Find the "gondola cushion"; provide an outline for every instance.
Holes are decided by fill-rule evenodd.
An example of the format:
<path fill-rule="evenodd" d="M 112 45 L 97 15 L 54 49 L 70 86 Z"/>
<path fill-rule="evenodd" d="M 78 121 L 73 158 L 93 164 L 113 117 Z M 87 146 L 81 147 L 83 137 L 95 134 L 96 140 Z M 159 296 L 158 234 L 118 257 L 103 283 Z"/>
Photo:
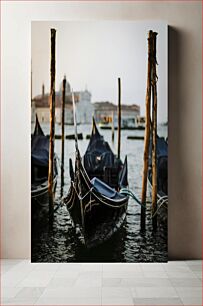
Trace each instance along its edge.
<path fill-rule="evenodd" d="M 91 180 L 91 183 L 96 190 L 98 192 L 107 197 L 112 199 L 119 198 L 123 198 L 124 196 L 119 193 L 114 189 L 109 186 L 102 181 L 95 177 Z"/>

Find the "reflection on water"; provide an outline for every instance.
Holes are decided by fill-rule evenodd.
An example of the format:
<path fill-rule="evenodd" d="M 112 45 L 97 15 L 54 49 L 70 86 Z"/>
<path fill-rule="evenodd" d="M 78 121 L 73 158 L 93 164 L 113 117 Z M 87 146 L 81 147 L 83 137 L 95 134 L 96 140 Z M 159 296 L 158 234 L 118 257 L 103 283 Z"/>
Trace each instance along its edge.
<path fill-rule="evenodd" d="M 68 212 L 65 207 L 59 208 L 55 213 L 53 226 L 51 230 L 47 224 L 32 231 L 32 261 L 35 262 L 162 262 L 167 261 L 167 226 L 166 222 L 159 222 L 157 232 L 153 233 L 152 228 L 149 203 L 147 210 L 146 233 L 140 233 L 140 206 L 130 199 L 128 207 L 127 217 L 123 227 L 107 242 L 93 249 L 88 250 L 83 246 L 80 243 L 71 224 Z M 128 140 L 127 135 L 144 135 L 144 131 L 132 131 L 122 130 L 122 136 L 121 156 L 123 160 L 126 154 L 128 157 L 128 166 L 129 188 L 140 197 L 141 193 L 143 154 L 143 148 L 144 142 L 141 140 Z M 66 194 L 68 190 L 70 182 L 69 173 L 69 158 L 74 159 L 75 149 L 73 140 L 65 140 L 65 180 L 64 193 Z M 82 155 L 85 152 L 88 142 L 86 135 L 91 133 L 91 125 L 80 125 L 77 132 L 82 132 L 84 139 L 79 141 L 79 148 Z M 111 142 L 111 130 L 101 130 L 100 132 L 111 145 L 112 149 L 116 154 L 116 140 L 117 134 L 115 131 L 115 144 Z M 60 159 L 61 151 L 61 140 L 55 140 L 55 151 Z M 160 126 L 158 130 L 160 136 L 167 137 L 167 126 Z M 72 126 L 66 126 L 66 135 L 73 134 L 74 130 Z M 60 175 L 59 175 L 56 194 L 56 197 L 60 198 Z M 49 124 L 41 124 L 45 134 L 49 133 Z M 61 127 L 56 124 L 56 134 L 61 134 Z M 150 194 L 148 194 L 148 200 L 150 200 Z"/>

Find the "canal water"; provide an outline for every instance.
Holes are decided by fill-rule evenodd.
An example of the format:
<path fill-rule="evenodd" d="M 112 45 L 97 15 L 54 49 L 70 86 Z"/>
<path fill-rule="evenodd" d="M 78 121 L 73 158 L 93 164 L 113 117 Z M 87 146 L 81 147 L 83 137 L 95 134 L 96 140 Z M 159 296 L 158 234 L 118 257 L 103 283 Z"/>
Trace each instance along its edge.
<path fill-rule="evenodd" d="M 166 262 L 168 258 L 167 249 L 167 220 L 159 220 L 157 231 L 153 233 L 151 217 L 150 206 L 151 195 L 148 187 L 148 200 L 146 222 L 146 230 L 144 234 L 140 230 L 140 206 L 132 199 L 129 200 L 127 215 L 124 225 L 109 241 L 93 249 L 88 250 L 80 243 L 71 224 L 69 214 L 66 207 L 60 207 L 55 211 L 52 229 L 45 224 L 32 232 L 31 258 L 32 262 L 127 262 L 131 263 L 136 262 Z M 129 188 L 140 198 L 141 194 L 142 180 L 143 154 L 144 140 L 128 140 L 126 136 L 131 135 L 143 136 L 145 131 L 122 130 L 121 137 L 122 137 L 121 154 L 123 160 L 126 154 L 128 158 L 128 172 Z M 69 157 L 74 161 L 75 151 L 75 145 L 74 140 L 65 140 L 65 177 L 64 196 L 68 191 L 70 183 L 69 170 Z M 91 125 L 78 125 L 78 133 L 83 133 L 83 140 L 79 140 L 79 148 L 82 155 L 85 153 L 89 140 L 86 139 L 86 135 L 91 133 Z M 60 167 L 61 145 L 61 140 L 55 140 L 55 151 L 59 158 L 59 173 L 56 194 L 56 199 L 60 199 Z M 115 130 L 115 142 L 112 144 L 111 135 L 111 130 L 100 130 L 100 132 L 109 143 L 116 154 L 117 140 L 117 133 Z M 167 137 L 167 126 L 158 126 L 158 132 L 159 136 Z M 65 126 L 65 131 L 66 135 L 73 134 L 74 130 L 73 126 Z M 49 124 L 41 124 L 45 134 L 49 134 Z M 55 130 L 56 134 L 61 134 L 61 125 L 56 125 Z M 32 132 L 35 126 L 32 125 Z"/>

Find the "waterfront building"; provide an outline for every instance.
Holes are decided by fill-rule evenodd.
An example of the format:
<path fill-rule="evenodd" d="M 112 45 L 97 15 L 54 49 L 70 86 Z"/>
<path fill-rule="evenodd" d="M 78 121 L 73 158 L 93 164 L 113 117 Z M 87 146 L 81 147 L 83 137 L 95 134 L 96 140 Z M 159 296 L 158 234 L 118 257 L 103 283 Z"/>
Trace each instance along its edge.
<path fill-rule="evenodd" d="M 87 124 L 91 123 L 93 111 L 93 106 L 91 102 L 91 93 L 86 89 L 83 91 L 78 91 L 74 92 L 74 96 L 76 105 L 77 113 L 77 123 Z M 32 122 L 36 121 L 35 120 L 35 114 L 37 114 L 40 122 L 48 123 L 50 118 L 49 101 L 49 93 L 45 93 L 44 85 L 42 85 L 42 91 L 41 95 L 35 96 L 32 100 Z M 72 99 L 72 95 L 70 86 L 69 82 L 66 82 L 66 86 L 65 109 L 65 124 L 73 124 L 73 114 Z M 55 113 L 56 123 L 61 123 L 61 104 L 62 84 L 60 90 L 55 92 Z"/>
<path fill-rule="evenodd" d="M 113 117 L 114 119 L 114 125 L 117 126 L 117 105 L 108 101 L 104 102 L 99 102 L 91 103 L 91 93 L 86 89 L 83 91 L 75 91 L 74 95 L 76 106 L 77 118 L 77 122 L 83 124 L 90 124 L 92 121 L 92 115 L 94 115 L 96 122 L 102 124 L 111 124 Z M 35 120 L 35 114 L 37 114 L 40 122 L 49 123 L 50 118 L 49 99 L 49 93 L 45 93 L 45 88 L 42 84 L 42 91 L 41 95 L 35 96 L 32 100 L 32 122 L 36 121 Z M 137 125 L 139 121 L 140 113 L 140 106 L 135 104 L 122 104 L 121 108 L 122 114 L 122 127 L 132 127 Z M 65 113 L 65 124 L 72 125 L 73 123 L 73 115 L 72 96 L 70 83 L 66 81 Z M 55 113 L 56 123 L 61 124 L 61 117 L 62 85 L 61 83 L 59 91 L 56 91 L 55 96 Z"/>
<path fill-rule="evenodd" d="M 97 123 L 106 124 L 111 124 L 112 122 L 112 118 L 114 121 L 114 125 L 117 126 L 117 105 L 114 104 L 110 102 L 106 101 L 107 102 L 97 102 L 93 104 L 94 106 L 94 116 Z M 122 122 L 121 123 L 123 127 L 132 126 L 136 126 L 140 115 L 140 106 L 135 104 L 128 105 L 126 104 L 122 104 L 121 106 L 122 118 L 121 117 Z"/>

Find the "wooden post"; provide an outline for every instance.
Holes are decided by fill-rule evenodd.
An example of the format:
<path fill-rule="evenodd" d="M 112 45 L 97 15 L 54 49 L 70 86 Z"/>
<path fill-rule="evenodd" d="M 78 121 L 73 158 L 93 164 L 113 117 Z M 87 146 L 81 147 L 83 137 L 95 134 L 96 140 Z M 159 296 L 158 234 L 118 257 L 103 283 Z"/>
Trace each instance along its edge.
<path fill-rule="evenodd" d="M 145 129 L 144 150 L 144 164 L 143 168 L 142 187 L 142 192 L 141 201 L 142 205 L 141 210 L 141 230 L 145 230 L 146 201 L 147 185 L 148 164 L 149 155 L 149 151 L 150 131 L 150 112 L 151 92 L 151 63 L 152 43 L 152 31 L 149 31 L 148 36 L 148 64 L 147 81 L 146 102 L 146 124 Z"/>
<path fill-rule="evenodd" d="M 50 102 L 49 100 L 50 106 L 50 131 L 49 158 L 49 162 L 48 181 L 49 201 L 49 207 L 50 217 L 54 216 L 53 215 L 53 207 L 54 203 L 53 194 L 53 186 L 54 166 L 54 147 L 55 127 L 55 49 L 56 31 L 55 29 L 51 29 L 51 60 L 50 75 L 51 79 L 50 98 Z"/>
<path fill-rule="evenodd" d="M 153 43 L 152 64 L 153 68 L 152 75 L 152 79 L 153 77 L 152 84 L 152 213 L 153 219 L 152 217 L 153 229 L 156 230 L 157 228 L 157 215 L 154 215 L 157 209 L 157 86 L 156 63 L 156 39 L 157 33 L 153 31 Z"/>
<path fill-rule="evenodd" d="M 120 159 L 120 155 L 121 139 L 121 80 L 122 79 L 118 78 L 118 149 L 117 154 L 119 159 Z"/>
<path fill-rule="evenodd" d="M 62 134 L 61 151 L 61 196 L 63 196 L 64 177 L 64 128 L 65 106 L 65 99 L 66 91 L 65 93 L 66 87 L 66 76 L 64 76 L 62 90 L 62 101 L 61 118 L 61 122 Z"/>
<path fill-rule="evenodd" d="M 114 142 L 114 111 L 112 111 L 112 142 Z"/>

